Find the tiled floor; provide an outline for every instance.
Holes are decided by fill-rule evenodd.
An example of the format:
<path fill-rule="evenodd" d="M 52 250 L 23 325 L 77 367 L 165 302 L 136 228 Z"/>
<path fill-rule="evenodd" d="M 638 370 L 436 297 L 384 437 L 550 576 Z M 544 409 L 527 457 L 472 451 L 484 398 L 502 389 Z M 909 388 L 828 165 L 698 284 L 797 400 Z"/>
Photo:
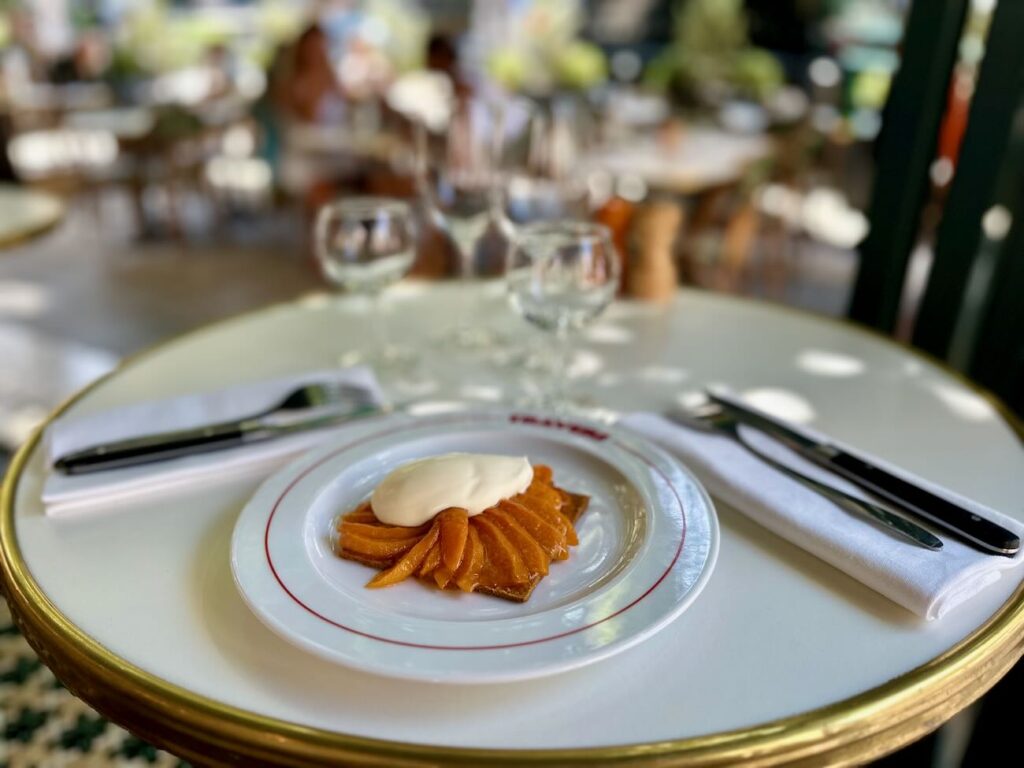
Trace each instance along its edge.
<path fill-rule="evenodd" d="M 60 227 L 32 242 L 0 253 L 0 356 L 0 444 L 15 445 L 25 437 L 29 428 L 65 397 L 114 366 L 119 358 L 170 336 L 249 309 L 298 296 L 319 286 L 318 276 L 300 248 L 288 245 L 289 221 L 281 218 L 233 223 L 231 235 L 189 243 L 135 241 L 124 201 L 114 196 L 103 201 L 101 218 L 89 201 L 77 201 Z"/>
<path fill-rule="evenodd" d="M 14 320 L 60 339 L 75 341 L 123 355 L 171 335 L 247 309 L 299 295 L 319 285 L 317 276 L 300 247 L 287 245 L 291 228 L 278 216 L 272 221 L 235 222 L 229 233 L 197 243 L 141 242 L 134 239 L 131 221 L 121 198 L 105 198 L 102 218 L 83 202 L 73 206 L 65 222 L 55 231 L 26 245 L 0 253 L 0 320 Z"/>
<path fill-rule="evenodd" d="M 14 626 L 6 605 L 0 599 L 0 765 L 11 768 L 181 768 L 186 765 L 169 754 L 158 750 L 108 721 L 67 690 L 41 662 Z"/>

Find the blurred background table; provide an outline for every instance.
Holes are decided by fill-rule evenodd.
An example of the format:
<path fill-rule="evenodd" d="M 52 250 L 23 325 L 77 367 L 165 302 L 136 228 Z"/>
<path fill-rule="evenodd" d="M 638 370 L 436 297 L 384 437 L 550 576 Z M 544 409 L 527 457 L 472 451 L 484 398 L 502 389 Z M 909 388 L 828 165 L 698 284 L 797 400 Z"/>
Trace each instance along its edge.
<path fill-rule="evenodd" d="M 76 110 L 68 113 L 63 120 L 64 127 L 86 131 L 101 131 L 114 135 L 119 141 L 138 139 L 147 134 L 153 127 L 156 117 L 153 109 L 145 106 L 122 106 L 104 109 L 90 110 Z"/>
<path fill-rule="evenodd" d="M 678 134 L 666 137 L 651 135 L 635 138 L 627 143 L 596 152 L 585 157 L 584 164 L 597 169 L 602 169 L 620 178 L 639 178 L 651 191 L 685 195 L 692 195 L 711 188 L 737 182 L 753 162 L 767 158 L 772 150 L 772 141 L 764 134 L 739 134 L 712 127 L 680 127 Z"/>

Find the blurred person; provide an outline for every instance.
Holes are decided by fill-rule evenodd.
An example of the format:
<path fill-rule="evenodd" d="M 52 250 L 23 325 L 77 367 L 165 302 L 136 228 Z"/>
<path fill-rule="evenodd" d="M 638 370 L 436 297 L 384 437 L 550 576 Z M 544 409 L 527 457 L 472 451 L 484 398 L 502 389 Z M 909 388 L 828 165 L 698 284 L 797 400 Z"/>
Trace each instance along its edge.
<path fill-rule="evenodd" d="M 433 134 L 441 134 L 447 127 L 455 104 L 463 101 L 472 93 L 472 87 L 462 73 L 456 47 L 447 35 L 435 33 L 429 38 L 425 53 L 424 68 L 411 70 L 396 77 L 386 92 L 384 105 L 397 116 L 404 134 L 412 143 L 415 124 L 422 123 Z"/>
<path fill-rule="evenodd" d="M 348 158 L 332 158 L 310 150 L 302 140 L 303 128 L 342 125 L 346 110 L 346 93 L 338 79 L 332 62 L 328 37 L 319 23 L 312 23 L 289 47 L 282 49 L 272 68 L 272 81 L 270 85 L 270 101 L 275 109 L 281 140 L 278 168 L 281 187 L 290 195 L 301 200 L 305 216 L 311 221 L 317 209 L 335 196 L 339 179 L 351 170 Z"/>
<path fill-rule="evenodd" d="M 210 78 L 210 86 L 207 98 L 212 99 L 227 95 L 234 89 L 234 83 L 236 75 L 236 64 L 233 56 L 227 45 L 221 42 L 209 47 L 204 54 L 202 66 L 208 70 Z"/>
<path fill-rule="evenodd" d="M 359 35 L 348 38 L 339 66 L 339 71 L 345 91 L 355 99 L 371 99 L 383 93 L 394 78 L 395 72 L 385 53 L 376 45 Z"/>
<path fill-rule="evenodd" d="M 46 72 L 46 59 L 37 43 L 35 27 L 32 15 L 24 9 L 16 9 L 9 12 L 10 39 L 0 55 L 0 76 L 3 82 L 3 90 L 7 97 L 15 100 L 31 88 L 33 84 L 44 79 Z"/>
<path fill-rule="evenodd" d="M 50 71 L 49 79 L 54 83 L 93 82 L 104 80 L 109 73 L 113 58 L 111 47 L 101 30 L 86 30 L 77 38 L 72 53 L 57 60 Z"/>
<path fill-rule="evenodd" d="M 278 70 L 276 81 L 273 85 L 276 102 L 290 118 L 305 122 L 323 123 L 336 121 L 344 110 L 344 92 L 331 61 L 327 36 L 318 24 L 313 24 L 302 33 L 292 46 L 289 57 Z"/>
<path fill-rule="evenodd" d="M 444 34 L 435 33 L 428 39 L 426 55 L 426 69 L 433 72 L 443 73 L 450 79 L 457 97 L 465 97 L 471 90 L 471 86 L 462 71 L 457 48 L 449 36 Z"/>

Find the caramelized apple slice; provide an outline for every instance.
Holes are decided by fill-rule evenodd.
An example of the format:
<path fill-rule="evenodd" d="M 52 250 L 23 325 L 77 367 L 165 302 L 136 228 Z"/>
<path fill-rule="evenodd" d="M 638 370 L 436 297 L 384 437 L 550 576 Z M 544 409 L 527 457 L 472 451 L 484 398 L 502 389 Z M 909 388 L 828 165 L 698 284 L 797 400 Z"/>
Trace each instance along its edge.
<path fill-rule="evenodd" d="M 589 504 L 589 497 L 580 495 L 575 495 L 560 489 L 563 499 L 563 504 L 559 511 L 567 517 L 571 522 L 579 519 Z"/>
<path fill-rule="evenodd" d="M 347 522 L 371 524 L 380 524 L 373 512 L 368 503 L 364 504 L 342 517 L 342 522 Z"/>
<path fill-rule="evenodd" d="M 560 490 L 552 486 L 545 486 L 534 481 L 523 495 L 531 502 L 527 505 L 533 510 L 544 515 L 545 519 L 556 522 L 565 533 L 567 544 L 573 546 L 578 545 L 578 539 L 574 528 L 570 520 L 562 511 L 566 506 L 566 499 Z"/>
<path fill-rule="evenodd" d="M 433 572 L 441 563 L 441 556 L 440 539 L 428 552 L 418 573 L 419 576 L 426 576 Z"/>
<path fill-rule="evenodd" d="M 450 572 L 456 571 L 463 557 L 469 528 L 469 518 L 466 509 L 452 508 L 442 511 L 437 518 L 440 524 L 440 541 L 441 557 L 444 564 Z"/>
<path fill-rule="evenodd" d="M 453 572 L 443 563 L 433 571 L 432 575 L 435 582 L 439 589 L 444 589 L 452 582 Z"/>
<path fill-rule="evenodd" d="M 553 481 L 553 473 L 551 468 L 546 465 L 535 465 L 533 468 L 533 481 L 541 483 L 545 485 L 551 485 Z"/>
<path fill-rule="evenodd" d="M 524 493 L 525 495 L 552 506 L 557 509 L 561 506 L 562 498 L 558 490 L 552 485 L 541 482 L 535 477 Z"/>
<path fill-rule="evenodd" d="M 542 547 L 530 534 L 527 530 L 506 514 L 496 509 L 489 509 L 481 515 L 498 527 L 509 540 L 522 558 L 529 572 L 531 577 L 538 574 L 544 575 L 548 574 L 549 557 Z"/>
<path fill-rule="evenodd" d="M 519 497 L 513 497 L 512 501 L 516 501 L 526 507 L 544 520 L 558 529 L 564 537 L 566 544 L 571 545 L 578 543 L 574 530 L 567 517 L 557 510 L 561 503 L 561 497 L 557 497 L 557 504 L 552 503 L 552 496 L 531 495 L 532 487 Z"/>
<path fill-rule="evenodd" d="M 487 583 L 498 586 L 523 583 L 531 579 L 526 565 L 514 546 L 496 525 L 484 515 L 478 515 L 472 519 L 471 524 L 478 531 L 486 553 L 486 560 L 483 574 Z"/>
<path fill-rule="evenodd" d="M 394 540 L 375 540 L 356 535 L 343 535 L 339 542 L 341 549 L 356 554 L 377 558 L 391 558 L 402 554 L 413 548 L 420 539 L 417 537 Z"/>
<path fill-rule="evenodd" d="M 464 592 L 471 592 L 477 586 L 484 563 L 485 556 L 482 542 L 475 527 L 470 525 L 468 531 L 466 549 L 462 561 L 453 576 L 456 585 Z"/>
<path fill-rule="evenodd" d="M 427 555 L 437 542 L 439 537 L 439 525 L 435 521 L 426 534 L 397 562 L 390 568 L 379 573 L 366 584 L 368 588 L 377 588 L 389 586 L 399 583 L 415 572 L 422 564 Z"/>
<path fill-rule="evenodd" d="M 530 534 L 545 550 L 551 559 L 562 560 L 568 558 L 568 552 L 565 542 L 565 533 L 558 528 L 549 523 L 526 507 L 513 500 L 507 500 L 499 503 L 498 507 L 495 512 L 509 516 L 525 528 Z"/>
<path fill-rule="evenodd" d="M 348 535 L 356 535 L 366 539 L 379 540 L 397 540 L 409 538 L 418 538 L 428 531 L 428 526 L 410 527 L 375 525 L 347 521 L 343 521 L 340 527 L 340 531 L 343 538 Z"/>
<path fill-rule="evenodd" d="M 570 546 L 576 546 L 579 542 L 577 534 L 572 523 L 565 515 L 558 511 L 557 514 L 566 520 L 567 525 L 566 538 L 566 543 Z"/>

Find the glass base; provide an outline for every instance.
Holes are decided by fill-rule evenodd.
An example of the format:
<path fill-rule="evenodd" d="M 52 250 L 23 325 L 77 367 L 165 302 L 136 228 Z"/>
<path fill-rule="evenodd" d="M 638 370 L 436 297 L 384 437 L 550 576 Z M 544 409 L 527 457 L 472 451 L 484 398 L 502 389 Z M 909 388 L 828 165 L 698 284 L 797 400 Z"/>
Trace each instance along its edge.
<path fill-rule="evenodd" d="M 484 350 L 493 348 L 505 342 L 503 335 L 492 329 L 484 326 L 461 325 L 449 329 L 438 336 L 435 341 L 439 346 L 448 347 L 454 347 L 465 350 Z"/>
<path fill-rule="evenodd" d="M 557 393 L 537 392 L 526 395 L 515 402 L 517 406 L 525 408 L 539 410 L 561 415 L 597 418 L 606 413 L 606 409 L 600 407 L 596 400 L 588 395 L 575 393 Z"/>
<path fill-rule="evenodd" d="M 339 358 L 339 362 L 342 367 L 361 365 L 369 366 L 377 372 L 408 373 L 414 371 L 419 363 L 419 358 L 413 350 L 399 345 L 388 344 L 373 350 L 351 350 L 345 353 Z"/>
<path fill-rule="evenodd" d="M 500 341 L 496 344 L 493 353 L 488 357 L 488 362 L 498 368 L 512 368 L 522 371 L 543 373 L 549 375 L 554 375 L 555 366 L 549 355 L 545 354 L 534 346 L 517 344 L 510 341 Z"/>

